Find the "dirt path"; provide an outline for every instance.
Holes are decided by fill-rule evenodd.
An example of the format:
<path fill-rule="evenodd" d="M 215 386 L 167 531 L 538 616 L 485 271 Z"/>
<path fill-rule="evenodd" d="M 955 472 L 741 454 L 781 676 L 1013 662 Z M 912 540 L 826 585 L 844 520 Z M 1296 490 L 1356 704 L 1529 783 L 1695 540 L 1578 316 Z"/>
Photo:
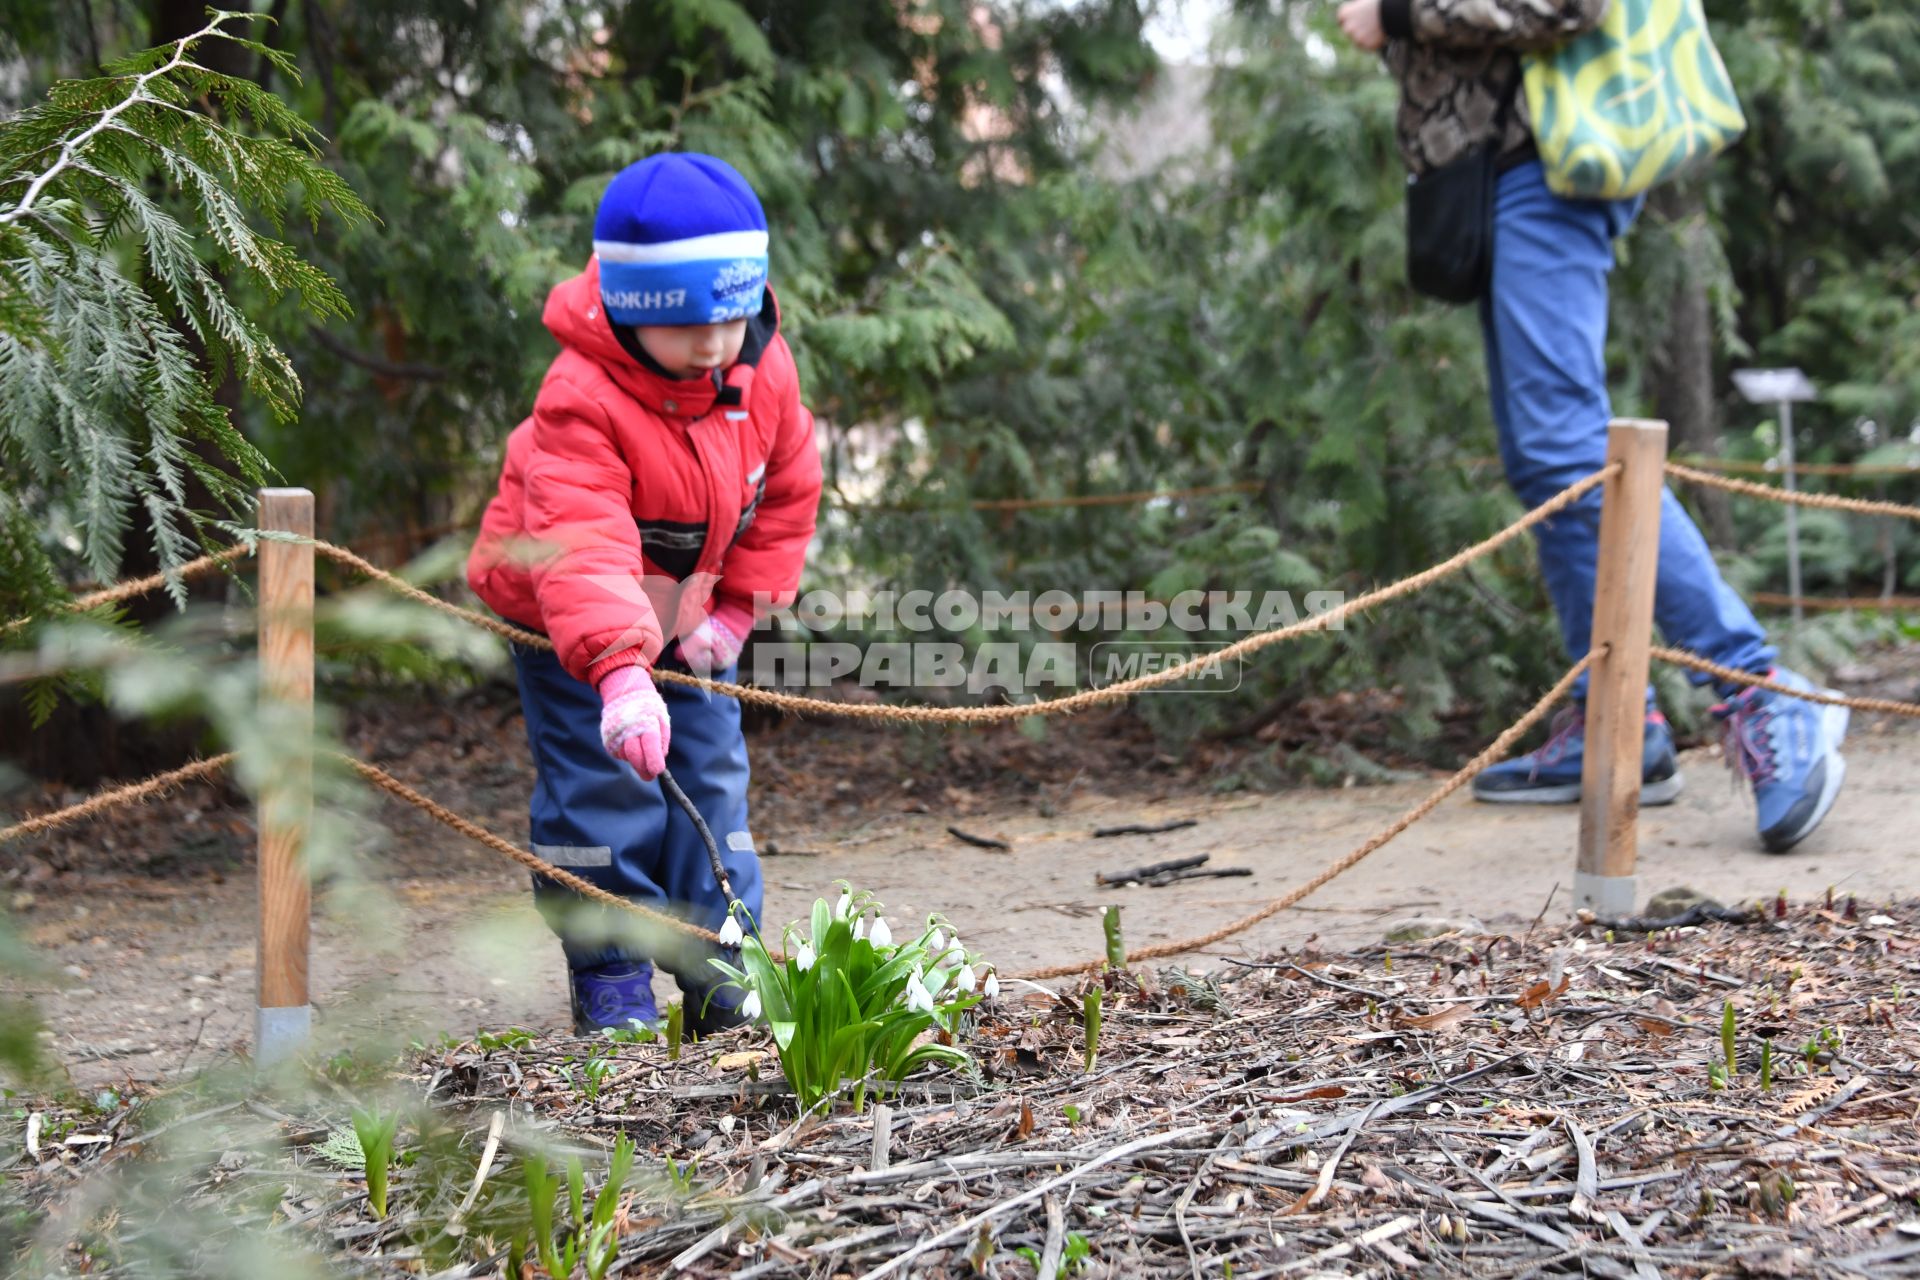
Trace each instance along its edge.
<path fill-rule="evenodd" d="M 840 877 L 874 888 L 897 919 L 945 910 L 971 946 L 1010 970 L 1094 955 L 1100 944 L 1099 907 L 1120 903 L 1131 944 L 1200 933 L 1286 891 L 1418 801 L 1431 782 L 1214 798 L 1191 790 L 1159 800 L 1074 790 L 1058 803 L 976 801 L 961 825 L 1012 840 L 1010 854 L 966 846 L 944 832 L 950 813 L 825 813 L 760 834 L 783 848 L 831 850 L 829 855 L 767 857 L 768 918 L 792 920 Z M 93 878 L 14 893 L 14 908 L 53 972 L 25 989 L 50 1028 L 49 1045 L 80 1084 L 153 1079 L 243 1048 L 251 1031 L 253 898 L 249 871 Z M 566 1016 L 560 951 L 533 916 L 519 869 L 392 805 L 379 816 L 391 834 L 370 851 L 372 893 L 329 903 L 316 923 L 313 979 L 323 1040 L 352 1025 L 427 1036 L 506 1025 L 559 1026 Z M 1799 900 L 1835 887 L 1869 901 L 1920 892 L 1920 826 L 1915 802 L 1920 733 L 1904 723 L 1858 723 L 1848 743 L 1849 780 L 1839 808 L 1820 833 L 1789 857 L 1758 853 L 1749 801 L 1707 749 L 1683 757 L 1689 788 L 1678 803 L 1643 815 L 1641 895 L 1683 883 L 1731 902 L 1786 890 Z M 1190 966 L 1301 945 L 1314 935 L 1331 944 L 1370 940 L 1397 916 L 1470 914 L 1493 928 L 1521 929 L 1542 912 L 1561 919 L 1568 913 L 1576 811 L 1488 807 L 1459 797 L 1303 905 L 1195 957 Z M 1094 872 L 1203 851 L 1255 874 L 1160 888 L 1098 889 Z M 496 783 L 471 812 L 504 835 L 518 836 L 525 784 L 506 762 L 476 763 Z M 1191 817 L 1198 825 L 1163 835 L 1092 839 L 1093 827 Z M 765 751 L 777 775 L 781 747 Z"/>

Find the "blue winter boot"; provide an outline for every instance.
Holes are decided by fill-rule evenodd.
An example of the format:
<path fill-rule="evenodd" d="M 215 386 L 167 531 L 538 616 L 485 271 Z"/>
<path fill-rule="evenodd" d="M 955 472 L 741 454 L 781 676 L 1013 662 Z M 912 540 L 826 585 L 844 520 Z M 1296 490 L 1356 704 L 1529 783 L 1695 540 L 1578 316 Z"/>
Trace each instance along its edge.
<path fill-rule="evenodd" d="M 571 969 L 569 974 L 574 1034 L 587 1035 L 609 1028 L 630 1029 L 636 1021 L 651 1027 L 658 1019 L 652 988 L 653 966 L 647 963 L 615 962 L 595 967 Z"/>
<path fill-rule="evenodd" d="M 1845 762 L 1838 749 L 1848 727 L 1849 713 L 1845 707 L 1817 703 L 1750 686 L 1712 710 L 1723 723 L 1723 752 L 1730 767 L 1753 785 L 1761 843 L 1768 852 L 1785 852 L 1811 833 L 1831 809 L 1844 780 Z M 1815 690 L 1811 682 L 1791 670 L 1775 667 L 1767 676 L 1775 683 L 1794 689 Z"/>
<path fill-rule="evenodd" d="M 1548 740 L 1533 753 L 1491 766 L 1474 778 L 1471 791 L 1477 800 L 1495 803 L 1560 804 L 1577 802 L 1581 797 L 1584 750 L 1584 704 L 1575 703 L 1556 714 Z M 1641 806 L 1657 806 L 1672 803 L 1682 789 L 1671 731 L 1663 714 L 1649 710 L 1644 734 Z"/>

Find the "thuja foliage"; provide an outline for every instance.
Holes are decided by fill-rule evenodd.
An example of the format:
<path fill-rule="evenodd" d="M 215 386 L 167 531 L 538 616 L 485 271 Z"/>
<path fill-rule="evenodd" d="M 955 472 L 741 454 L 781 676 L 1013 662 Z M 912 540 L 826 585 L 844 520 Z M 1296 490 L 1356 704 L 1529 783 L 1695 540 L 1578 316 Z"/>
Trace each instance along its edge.
<path fill-rule="evenodd" d="M 0 615 L 32 611 L 60 594 L 65 552 L 96 579 L 117 576 L 131 531 L 140 530 L 163 569 L 191 557 L 219 512 L 237 513 L 269 471 L 267 458 L 237 429 L 217 389 L 230 378 L 275 417 L 288 418 L 300 402 L 301 383 L 287 355 L 231 292 L 236 283 L 291 299 L 317 317 L 345 315 L 348 303 L 327 276 L 280 238 L 289 208 L 311 225 L 330 209 L 349 225 L 367 221 L 367 210 L 338 175 L 319 162 L 314 127 L 255 81 L 214 70 L 204 55 L 210 46 L 232 44 L 294 75 L 286 56 L 247 35 L 254 18 L 221 13 L 192 35 L 109 63 L 98 76 L 56 82 L 44 100 L 0 122 Z"/>

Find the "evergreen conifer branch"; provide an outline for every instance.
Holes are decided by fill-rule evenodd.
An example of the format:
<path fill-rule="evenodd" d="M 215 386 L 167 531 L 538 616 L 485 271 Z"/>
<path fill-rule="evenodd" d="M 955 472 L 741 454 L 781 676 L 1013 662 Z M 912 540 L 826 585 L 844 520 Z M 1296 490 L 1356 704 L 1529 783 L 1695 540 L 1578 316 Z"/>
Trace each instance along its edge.
<path fill-rule="evenodd" d="M 313 225 L 327 212 L 351 227 L 372 217 L 352 190 L 319 160 L 319 134 L 284 102 L 254 82 L 208 68 L 198 52 L 213 40 L 237 43 L 296 83 L 297 70 L 288 56 L 236 31 L 259 15 L 210 10 L 207 25 L 187 37 L 116 61 L 99 77 L 56 82 L 44 101 L 0 123 L 0 615 L 42 607 L 61 595 L 58 548 L 71 540 L 90 575 L 116 577 L 128 535 L 140 523 L 163 570 L 191 559 L 219 510 L 238 517 L 271 468 L 239 430 L 214 391 L 230 375 L 281 421 L 297 413 L 302 387 L 290 359 L 231 292 L 242 285 L 267 297 L 289 297 L 315 319 L 344 316 L 351 310 L 335 282 L 279 237 L 291 208 Z"/>

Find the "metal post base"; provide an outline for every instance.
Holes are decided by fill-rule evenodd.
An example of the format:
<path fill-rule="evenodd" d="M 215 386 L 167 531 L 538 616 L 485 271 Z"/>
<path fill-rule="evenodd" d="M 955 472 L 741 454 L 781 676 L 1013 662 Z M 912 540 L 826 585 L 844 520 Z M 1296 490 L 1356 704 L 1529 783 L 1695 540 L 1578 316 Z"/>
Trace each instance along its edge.
<path fill-rule="evenodd" d="M 312 1005 L 289 1007 L 261 1007 L 256 1010 L 254 1045 L 254 1063 L 257 1068 L 271 1067 L 298 1055 L 309 1043 L 312 1023 Z"/>
<path fill-rule="evenodd" d="M 1575 874 L 1574 899 L 1576 908 L 1592 911 L 1596 915 L 1608 918 L 1630 916 L 1634 913 L 1637 897 L 1637 876 L 1604 876 L 1577 870 Z"/>

